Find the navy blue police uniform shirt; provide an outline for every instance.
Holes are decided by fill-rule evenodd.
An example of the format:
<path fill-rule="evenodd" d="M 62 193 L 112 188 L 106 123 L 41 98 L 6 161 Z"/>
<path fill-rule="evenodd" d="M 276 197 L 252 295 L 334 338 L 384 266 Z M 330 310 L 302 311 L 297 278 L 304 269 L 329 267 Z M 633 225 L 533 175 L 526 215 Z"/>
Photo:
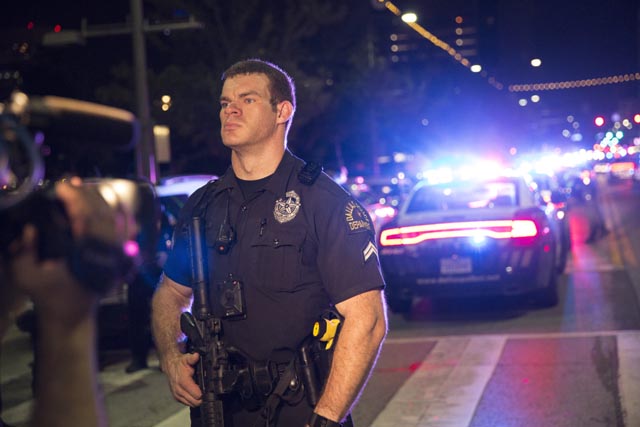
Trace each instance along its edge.
<path fill-rule="evenodd" d="M 209 277 L 210 301 L 213 297 L 211 283 L 219 282 L 231 275 L 242 282 L 244 289 L 246 318 L 239 320 L 223 320 L 223 336 L 227 344 L 238 347 L 256 360 L 267 360 L 275 349 L 295 349 L 312 330 L 312 325 L 324 309 L 364 292 L 384 289 L 377 253 L 373 225 L 365 209 L 348 193 L 323 172 L 312 185 L 303 184 L 297 177 L 305 163 L 287 150 L 276 171 L 261 189 L 245 198 L 231 169 L 217 181 L 196 191 L 185 204 L 174 232 L 174 244 L 165 266 L 165 275 L 179 284 L 191 286 L 191 271 L 186 224 L 193 215 L 201 212 L 206 219 L 207 249 L 211 257 Z M 215 241 L 221 224 L 227 217 L 236 234 L 236 240 L 227 254 L 220 254 L 215 249 Z"/>

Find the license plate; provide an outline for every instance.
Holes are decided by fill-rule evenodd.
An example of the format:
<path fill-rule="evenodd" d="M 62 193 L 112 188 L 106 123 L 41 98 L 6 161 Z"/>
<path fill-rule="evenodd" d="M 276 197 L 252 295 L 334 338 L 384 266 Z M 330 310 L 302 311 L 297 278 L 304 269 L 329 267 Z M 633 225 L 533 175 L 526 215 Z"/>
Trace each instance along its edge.
<path fill-rule="evenodd" d="M 440 274 L 468 274 L 472 272 L 472 263 L 471 258 L 465 257 L 458 257 L 456 258 L 444 258 L 440 259 Z"/>

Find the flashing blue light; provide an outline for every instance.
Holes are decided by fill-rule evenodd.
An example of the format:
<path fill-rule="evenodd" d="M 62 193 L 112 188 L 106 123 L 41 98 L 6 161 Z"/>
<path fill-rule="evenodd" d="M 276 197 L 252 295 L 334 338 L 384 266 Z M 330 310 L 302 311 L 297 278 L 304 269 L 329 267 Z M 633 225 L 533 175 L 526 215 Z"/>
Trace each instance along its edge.
<path fill-rule="evenodd" d="M 487 240 L 487 238 L 486 236 L 479 233 L 471 237 L 471 241 L 474 245 L 479 246 L 480 246 L 484 245 Z"/>

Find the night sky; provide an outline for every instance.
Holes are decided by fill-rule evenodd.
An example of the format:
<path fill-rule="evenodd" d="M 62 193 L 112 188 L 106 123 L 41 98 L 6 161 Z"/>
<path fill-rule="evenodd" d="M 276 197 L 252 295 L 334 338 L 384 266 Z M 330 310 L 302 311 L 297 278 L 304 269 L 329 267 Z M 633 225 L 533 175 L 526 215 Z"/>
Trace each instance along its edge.
<path fill-rule="evenodd" d="M 464 27 L 475 27 L 478 53 L 468 59 L 483 66 L 484 74 L 474 74 L 414 32 L 390 12 L 372 7 L 376 0 L 309 2 L 304 4 L 331 4 L 342 17 L 332 22 L 318 24 L 315 32 L 301 37 L 291 49 L 285 33 L 289 11 L 303 9 L 298 2 L 283 0 L 267 2 L 243 0 L 222 11 L 231 32 L 209 25 L 207 30 L 150 36 L 147 42 L 151 97 L 158 97 L 163 89 L 185 87 L 182 95 L 187 101 L 168 116 L 151 106 L 155 120 L 171 124 L 178 157 L 171 172 L 204 172 L 208 165 L 182 157 L 180 150 L 191 151 L 198 148 L 217 159 L 221 152 L 209 147 L 217 145 L 216 80 L 222 70 L 242 55 L 261 56 L 285 64 L 299 84 L 300 108 L 291 136 L 291 146 L 301 154 L 316 158 L 331 166 L 346 163 L 364 170 L 374 155 L 413 150 L 427 155 L 449 145 L 464 151 L 471 147 L 497 151 L 534 144 L 569 145 L 560 135 L 568 114 L 580 118 L 585 146 L 593 143 L 593 115 L 629 114 L 639 108 L 639 81 L 588 88 L 539 92 L 541 102 L 522 108 L 517 101 L 534 93 L 510 93 L 508 85 L 587 79 L 640 72 L 640 0 L 579 1 L 545 0 L 449 0 L 398 0 L 394 3 L 403 11 L 416 11 L 419 23 L 437 36 L 453 44 L 456 15 L 465 17 Z M 52 94 L 102 102 L 133 110 L 126 68 L 131 61 L 130 39 L 126 36 L 90 39 L 84 46 L 49 47 L 39 44 L 42 34 L 60 23 L 63 29 L 78 29 L 83 16 L 90 25 L 121 23 L 127 18 L 129 1 L 56 1 L 33 0 L 19 5 L 12 3 L 0 17 L 0 72 L 20 70 L 20 81 L 0 80 L 3 97 L 12 85 L 32 94 Z M 188 1 L 157 0 L 144 3 L 146 15 L 151 21 L 180 19 L 192 12 L 205 20 L 213 18 L 212 8 L 194 6 Z M 405 63 L 389 63 L 389 34 L 409 33 L 414 45 Z M 235 50 L 222 52 L 215 40 L 226 36 Z M 30 41 L 28 56 L 16 54 L 16 42 Z M 257 11 L 241 22 L 234 11 L 243 7 Z M 534 56 L 542 59 L 542 67 L 534 69 L 528 63 Z M 380 61 L 366 66 L 367 53 L 373 53 Z M 505 86 L 500 91 L 488 83 L 490 76 Z M 173 81 L 167 68 L 180 66 Z M 190 82 L 181 83 L 186 73 L 195 73 Z M 272 12 L 277 26 L 264 18 Z M 226 162 L 208 162 L 219 169 Z M 210 120 L 210 127 L 197 126 Z"/>

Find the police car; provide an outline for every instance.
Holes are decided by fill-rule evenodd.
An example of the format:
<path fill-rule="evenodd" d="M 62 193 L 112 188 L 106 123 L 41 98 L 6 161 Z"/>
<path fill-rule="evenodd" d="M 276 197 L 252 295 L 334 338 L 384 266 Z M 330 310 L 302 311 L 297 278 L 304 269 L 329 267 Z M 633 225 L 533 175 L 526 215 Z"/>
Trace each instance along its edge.
<path fill-rule="evenodd" d="M 414 296 L 477 296 L 533 294 L 542 306 L 557 305 L 557 275 L 563 256 L 553 210 L 539 203 L 539 197 L 525 177 L 515 175 L 489 178 L 460 180 L 434 184 L 423 182 L 417 184 L 393 221 L 382 227 L 379 238 L 380 262 L 387 285 L 386 292 L 389 306 L 393 312 L 409 312 Z"/>

